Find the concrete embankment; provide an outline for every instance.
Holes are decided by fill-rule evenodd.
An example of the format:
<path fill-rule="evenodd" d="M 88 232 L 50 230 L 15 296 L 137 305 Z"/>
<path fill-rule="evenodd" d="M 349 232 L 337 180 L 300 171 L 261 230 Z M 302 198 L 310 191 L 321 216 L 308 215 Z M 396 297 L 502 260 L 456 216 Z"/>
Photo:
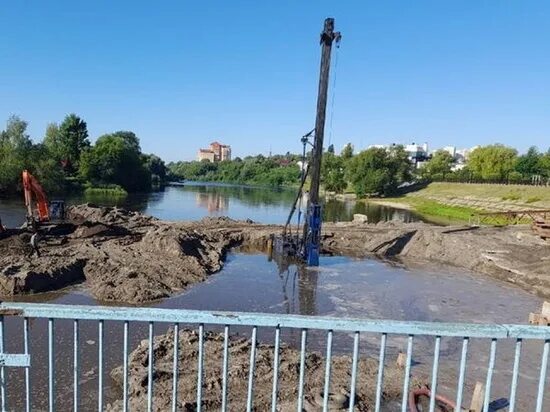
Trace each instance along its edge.
<path fill-rule="evenodd" d="M 41 241 L 41 257 L 27 257 L 29 250 L 27 233 L 14 233 L 0 241 L 0 294 L 4 297 L 59 289 L 71 284 L 83 282 L 91 295 L 100 300 L 136 304 L 156 300 L 176 294 L 221 269 L 227 252 L 234 247 L 240 246 L 262 251 L 269 236 L 281 232 L 280 226 L 258 224 L 224 218 L 208 218 L 195 222 L 165 222 L 144 215 L 115 208 L 101 208 L 90 205 L 82 205 L 69 209 L 70 222 Z M 518 285 L 526 290 L 550 298 L 550 245 L 534 235 L 528 226 L 497 228 L 440 227 L 421 223 L 388 223 L 377 224 L 340 223 L 324 225 L 322 250 L 327 253 L 402 259 L 405 263 L 409 260 L 426 265 L 443 264 L 464 268 Z"/>

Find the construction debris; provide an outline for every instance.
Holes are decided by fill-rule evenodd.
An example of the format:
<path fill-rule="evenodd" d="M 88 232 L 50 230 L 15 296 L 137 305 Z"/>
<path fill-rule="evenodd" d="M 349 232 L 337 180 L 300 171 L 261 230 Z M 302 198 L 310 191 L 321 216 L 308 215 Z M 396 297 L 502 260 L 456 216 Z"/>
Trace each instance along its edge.
<path fill-rule="evenodd" d="M 550 324 L 550 302 L 545 301 L 542 306 L 542 308 L 541 313 L 530 313 L 529 316 L 529 323 L 534 325 L 545 326 L 549 326 Z"/>
<path fill-rule="evenodd" d="M 541 238 L 545 240 L 550 239 L 550 221 L 544 220 L 535 220 L 532 227 L 535 233 L 537 233 Z"/>

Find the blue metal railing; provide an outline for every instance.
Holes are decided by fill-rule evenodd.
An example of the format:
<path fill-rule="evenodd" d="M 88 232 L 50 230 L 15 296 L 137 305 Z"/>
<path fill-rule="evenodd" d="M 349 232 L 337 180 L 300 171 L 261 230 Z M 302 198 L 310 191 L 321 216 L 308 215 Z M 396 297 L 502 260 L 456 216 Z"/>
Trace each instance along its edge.
<path fill-rule="evenodd" d="M 302 410 L 304 399 L 306 344 L 309 330 L 322 330 L 327 332 L 323 394 L 323 411 L 328 411 L 334 332 L 353 332 L 353 347 L 349 393 L 349 412 L 354 410 L 361 334 L 370 333 L 380 334 L 380 347 L 374 409 L 380 412 L 382 400 L 387 337 L 391 335 L 403 335 L 407 337 L 407 345 L 401 411 L 406 412 L 408 407 L 413 346 L 416 337 L 425 336 L 435 337 L 431 378 L 431 391 L 435 394 L 438 382 L 441 337 L 462 338 L 455 411 L 462 411 L 464 385 L 469 343 L 471 338 L 491 338 L 490 354 L 485 384 L 484 410 L 488 411 L 489 407 L 498 340 L 515 340 L 514 362 L 510 387 L 509 411 L 515 411 L 522 342 L 526 340 L 536 340 L 544 342 L 537 392 L 535 411 L 542 412 L 550 343 L 550 328 L 537 326 L 497 324 L 468 324 L 332 318 L 328 317 L 310 317 L 295 315 L 220 312 L 146 308 L 126 308 L 17 303 L 1 303 L 0 308 L 0 371 L 1 407 L 5 411 L 7 397 L 5 367 L 25 367 L 25 404 L 27 412 L 31 410 L 29 370 L 32 364 L 29 339 L 29 319 L 43 318 L 48 320 L 48 400 L 50 412 L 56 409 L 55 401 L 54 322 L 58 319 L 73 319 L 74 334 L 73 355 L 73 397 L 74 411 L 79 407 L 79 321 L 98 321 L 98 411 L 104 409 L 103 384 L 104 321 L 123 321 L 123 410 L 127 412 L 129 402 L 128 395 L 129 326 L 130 322 L 144 322 L 148 324 L 147 411 L 153 410 L 153 377 L 154 373 L 153 344 L 155 323 L 168 323 L 174 326 L 173 383 L 172 388 L 172 411 L 176 411 L 178 403 L 178 332 L 180 323 L 198 325 L 197 411 L 202 409 L 204 341 L 204 325 L 221 325 L 224 329 L 221 404 L 222 411 L 228 410 L 228 351 L 231 326 L 252 326 L 250 358 L 246 404 L 247 411 L 252 411 L 254 403 L 254 376 L 256 357 L 256 344 L 258 328 L 269 328 L 275 331 L 271 411 L 277 411 L 279 362 L 280 364 L 281 329 L 294 329 L 300 331 L 300 354 L 297 407 L 298 412 Z M 23 318 L 24 354 L 5 354 L 4 316 L 17 316 Z M 430 399 L 429 410 L 434 412 L 436 403 L 434 395 Z"/>

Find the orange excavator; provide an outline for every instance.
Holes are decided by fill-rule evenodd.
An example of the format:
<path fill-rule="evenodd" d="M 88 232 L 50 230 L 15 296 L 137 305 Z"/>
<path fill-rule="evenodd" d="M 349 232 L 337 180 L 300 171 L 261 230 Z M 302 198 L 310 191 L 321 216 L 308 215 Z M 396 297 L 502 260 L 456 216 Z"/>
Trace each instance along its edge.
<path fill-rule="evenodd" d="M 24 191 L 26 208 L 27 208 L 27 225 L 33 228 L 45 223 L 64 218 L 64 201 L 56 201 L 48 202 L 48 200 L 45 192 L 34 176 L 25 169 L 22 173 L 22 179 Z M 36 214 L 33 210 L 33 195 L 36 202 Z"/>

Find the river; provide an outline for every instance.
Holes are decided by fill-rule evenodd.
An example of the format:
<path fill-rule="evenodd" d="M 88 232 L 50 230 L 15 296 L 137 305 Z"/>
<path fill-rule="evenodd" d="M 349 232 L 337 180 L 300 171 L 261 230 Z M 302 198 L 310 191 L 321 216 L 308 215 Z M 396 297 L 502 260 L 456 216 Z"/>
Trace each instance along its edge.
<path fill-rule="evenodd" d="M 541 307 L 541 299 L 507 284 L 448 267 L 404 266 L 398 262 L 385 262 L 339 256 L 323 257 L 319 268 L 304 268 L 282 262 L 270 261 L 263 254 L 250 254 L 237 250 L 229 254 L 225 267 L 205 282 L 193 286 L 180 294 L 150 305 L 155 307 L 299 314 L 303 315 L 456 322 L 507 323 L 525 323 L 528 313 Z M 73 204 L 88 201 L 106 205 L 116 205 L 136 210 L 167 220 L 195 220 L 207 216 L 227 216 L 237 219 L 249 219 L 265 223 L 284 223 L 295 195 L 292 190 L 275 190 L 238 186 L 192 183 L 181 186 L 171 186 L 162 191 L 144 195 L 133 195 L 123 199 L 68 197 L 66 203 Z M 97 396 L 97 323 L 81 322 L 81 406 L 83 410 L 94 410 Z M 59 320 L 55 327 L 56 340 L 55 357 L 57 376 L 56 397 L 60 408 L 69 409 L 72 390 L 72 322 Z M 40 409 L 47 407 L 47 346 L 43 344 L 48 326 L 44 319 L 30 323 L 33 394 L 33 407 Z M 421 218 L 410 212 L 359 202 L 330 200 L 324 205 L 325 220 L 351 220 L 354 213 L 366 214 L 371 222 L 390 220 L 414 221 Z M 534 405 L 542 344 L 525 342 L 523 350 L 518 403 L 520 410 L 527 410 Z M 105 384 L 104 391 L 106 402 L 120 397 L 120 392 L 108 377 L 108 372 L 122 360 L 122 324 L 108 321 L 105 325 Z M 456 392 L 457 372 L 462 339 L 442 339 L 439 388 L 442 394 L 453 397 Z M 495 373 L 492 398 L 506 398 L 509 390 L 514 347 L 512 342 L 499 342 L 497 369 Z M 476 380 L 483 381 L 487 370 L 489 341 L 473 339 L 469 354 L 466 396 L 467 400 Z M 17 298 L 17 300 L 70 304 L 101 305 L 88 294 L 84 285 L 76 285 L 57 292 Z M 433 339 L 419 338 L 415 340 L 413 374 L 430 376 Z M 0 215 L 7 226 L 17 226 L 25 219 L 22 199 L 0 200 Z M 21 321 L 8 318 L 5 325 L 7 351 L 21 353 Z M 10 369 L 8 375 L 8 394 L 22 393 L 23 377 L 22 371 Z M 379 336 L 367 335 L 361 339 L 361 351 L 364 356 L 377 356 Z M 388 362 L 395 362 L 396 354 L 406 348 L 406 338 L 396 336 L 388 339 Z M 335 334 L 335 352 L 350 352 L 352 340 L 348 334 Z M 131 329 L 131 348 L 147 335 L 146 325 L 133 323 Z M 323 350 L 324 336 L 314 332 L 309 335 L 308 350 Z M 300 345 L 297 333 L 284 333 L 283 340 L 294 347 Z M 22 407 L 22 397 L 13 395 L 8 402 L 16 411 Z M 262 330 L 258 338 L 271 342 L 273 337 Z M 166 326 L 156 325 L 155 334 L 165 332 Z"/>
<path fill-rule="evenodd" d="M 188 182 L 183 185 L 167 186 L 164 190 L 143 194 L 132 194 L 122 198 L 97 195 L 91 196 L 78 195 L 66 196 L 64 200 L 68 205 L 89 202 L 107 206 L 118 206 L 137 211 L 165 220 L 177 221 L 186 220 L 197 220 L 207 216 L 226 216 L 236 219 L 251 219 L 256 222 L 274 224 L 284 224 L 296 195 L 295 190 L 257 187 L 214 183 Z M 371 222 L 393 220 L 410 221 L 421 220 L 420 216 L 410 211 L 360 202 L 331 199 L 324 203 L 324 219 L 331 221 L 351 221 L 354 213 L 366 214 Z M 24 202 L 22 196 L 6 199 L 0 198 L 0 217 L 5 225 L 9 227 L 19 226 L 24 222 L 25 214 Z"/>

